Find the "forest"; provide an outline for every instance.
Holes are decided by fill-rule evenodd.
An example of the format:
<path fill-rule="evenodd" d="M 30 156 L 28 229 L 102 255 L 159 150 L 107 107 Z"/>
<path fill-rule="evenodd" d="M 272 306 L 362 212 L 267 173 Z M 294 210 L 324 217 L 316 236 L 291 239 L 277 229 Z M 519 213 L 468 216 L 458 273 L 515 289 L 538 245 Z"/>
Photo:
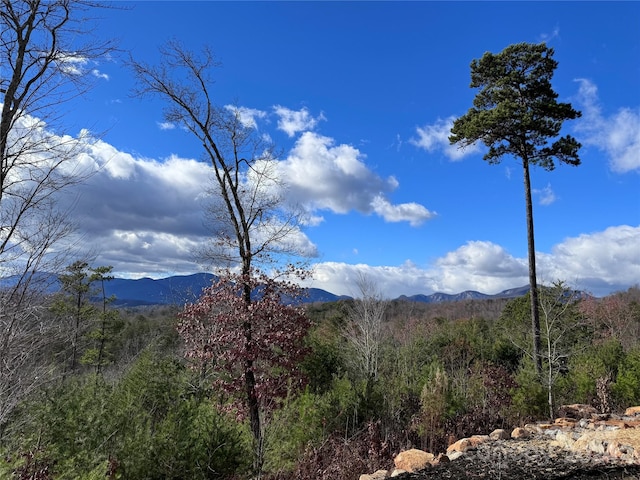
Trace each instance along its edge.
<path fill-rule="evenodd" d="M 560 282 L 541 289 L 543 376 L 538 376 L 531 358 L 528 296 L 507 300 L 472 300 L 435 304 L 384 300 L 365 282 L 360 298 L 304 306 L 309 328 L 304 338 L 305 354 L 297 366 L 305 379 L 263 404 L 264 457 L 261 474 L 265 479 L 351 478 L 390 464 L 397 452 L 412 447 L 442 453 L 453 439 L 548 418 L 564 403 L 588 403 L 603 411 L 617 411 L 640 401 L 640 289 L 636 287 L 600 299 L 578 294 Z M 83 288 L 91 277 L 86 265 L 75 265 L 75 284 L 69 273 L 66 290 L 46 300 L 51 326 L 24 372 L 50 376 L 48 381 L 29 391 L 10 408 L 3 383 L 3 416 L 0 425 L 0 477 L 21 479 L 164 478 L 249 478 L 252 473 L 252 436 L 248 419 L 227 407 L 234 394 L 214 386 L 218 372 L 187 353 L 187 345 L 177 328 L 183 307 L 110 308 L 109 301 Z"/>

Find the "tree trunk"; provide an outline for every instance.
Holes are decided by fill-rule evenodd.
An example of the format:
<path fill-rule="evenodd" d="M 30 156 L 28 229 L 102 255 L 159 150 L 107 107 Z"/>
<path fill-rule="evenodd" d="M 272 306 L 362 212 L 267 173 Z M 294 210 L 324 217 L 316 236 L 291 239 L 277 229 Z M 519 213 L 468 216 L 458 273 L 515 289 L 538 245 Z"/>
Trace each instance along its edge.
<path fill-rule="evenodd" d="M 546 327 L 547 344 L 547 359 L 548 363 L 547 369 L 548 375 L 547 381 L 548 397 L 549 417 L 550 421 L 554 419 L 554 410 L 553 387 L 553 366 L 552 349 L 551 332 L 549 326 L 549 321 L 548 317 L 546 322 L 547 328 Z"/>
<path fill-rule="evenodd" d="M 253 447 L 254 451 L 253 470 L 256 479 L 261 478 L 263 462 L 263 438 L 259 410 L 259 403 L 256 394 L 255 388 L 256 384 L 255 377 L 253 370 L 253 360 L 247 360 L 245 364 L 245 382 L 250 422 L 250 426 L 253 438 Z"/>
<path fill-rule="evenodd" d="M 257 479 L 261 478 L 264 457 L 262 427 L 260 417 L 260 406 L 256 392 L 256 381 L 253 369 L 252 346 L 252 325 L 248 321 L 244 323 L 244 333 L 248 357 L 245 363 L 244 371 L 245 379 L 245 385 L 251 432 L 253 437 L 253 448 L 254 452 L 253 469 L 254 478 Z M 251 289 L 249 285 L 245 283 L 243 291 L 243 296 L 246 307 L 248 308 L 251 302 Z M 250 261 L 245 259 L 243 270 L 244 274 L 248 276 L 250 273 Z"/>
<path fill-rule="evenodd" d="M 540 327 L 536 268 L 535 253 L 534 228 L 531 189 L 528 159 L 523 158 L 524 181 L 526 205 L 528 251 L 529 277 L 531 308 L 532 333 L 533 337 L 533 357 L 537 374 L 541 376 L 542 370 Z"/>

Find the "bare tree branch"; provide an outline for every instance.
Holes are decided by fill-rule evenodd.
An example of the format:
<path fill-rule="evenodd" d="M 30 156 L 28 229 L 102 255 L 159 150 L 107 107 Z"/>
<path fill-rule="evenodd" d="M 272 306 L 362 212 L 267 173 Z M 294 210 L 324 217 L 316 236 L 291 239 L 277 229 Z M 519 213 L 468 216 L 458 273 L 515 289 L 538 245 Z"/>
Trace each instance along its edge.
<path fill-rule="evenodd" d="M 0 135 L 0 277 L 4 277 L 0 290 L 0 423 L 5 420 L 17 403 L 34 388 L 50 377 L 51 363 L 42 356 L 48 352 L 44 347 L 57 337 L 43 305 L 47 277 L 38 273 L 59 271 L 69 251 L 63 247 L 74 229 L 69 210 L 59 208 L 60 195 L 71 186 L 83 181 L 87 176 L 77 169 L 77 155 L 82 147 L 82 141 L 52 133 L 63 114 L 61 106 L 66 101 L 86 92 L 94 80 L 90 67 L 99 58 L 113 50 L 112 42 L 91 42 L 91 31 L 86 18 L 79 16 L 100 4 L 82 0 L 2 0 L 0 11 L 0 90 L 1 98 Z"/>

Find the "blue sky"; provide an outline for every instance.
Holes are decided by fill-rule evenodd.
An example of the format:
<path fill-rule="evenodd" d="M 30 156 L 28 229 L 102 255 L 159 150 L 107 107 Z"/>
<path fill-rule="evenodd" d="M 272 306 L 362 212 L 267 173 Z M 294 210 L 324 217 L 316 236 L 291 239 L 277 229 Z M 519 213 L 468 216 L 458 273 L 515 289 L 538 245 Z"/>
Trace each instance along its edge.
<path fill-rule="evenodd" d="M 87 95 L 66 105 L 68 134 L 75 135 L 85 128 L 101 139 L 86 150 L 86 163 L 98 171 L 81 190 L 76 210 L 86 244 L 95 246 L 95 265 L 113 265 L 118 277 L 160 277 L 201 271 L 191 252 L 207 238 L 199 202 L 207 177 L 198 142 L 174 126 L 163 123 L 161 100 L 132 97 L 133 76 L 123 63 L 129 53 L 138 61 L 156 63 L 159 46 L 173 37 L 195 51 L 208 44 L 221 63 L 213 90 L 220 105 L 236 104 L 253 112 L 257 128 L 277 142 L 292 197 L 307 207 L 317 222 L 303 231 L 315 274 L 312 285 L 339 294 L 354 294 L 358 272 L 372 278 L 389 297 L 439 291 L 453 293 L 469 289 L 490 293 L 527 284 L 525 208 L 521 165 L 509 157 L 496 166 L 482 161 L 482 149 L 461 152 L 448 146 L 447 137 L 452 119 L 465 113 L 472 103 L 469 63 L 487 51 L 498 52 L 512 43 L 546 41 L 560 64 L 552 82 L 561 99 L 583 112 L 583 118 L 566 123 L 564 130 L 582 142 L 581 167 L 560 166 L 554 171 L 532 170 L 538 273 L 542 283 L 560 279 L 601 296 L 640 283 L 640 2 L 165 2 L 114 2 L 114 9 L 100 12 L 94 32 L 97 37 L 118 38 L 121 52 L 93 67 L 97 85 Z"/>

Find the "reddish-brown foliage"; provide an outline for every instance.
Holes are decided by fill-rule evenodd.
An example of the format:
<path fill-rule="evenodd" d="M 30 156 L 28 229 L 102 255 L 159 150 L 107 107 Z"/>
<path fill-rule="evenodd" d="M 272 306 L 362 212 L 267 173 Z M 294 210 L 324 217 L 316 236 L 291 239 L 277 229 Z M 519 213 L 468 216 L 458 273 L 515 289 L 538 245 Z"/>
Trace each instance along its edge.
<path fill-rule="evenodd" d="M 201 368 L 206 365 L 215 372 L 214 386 L 229 394 L 232 408 L 242 417 L 247 413 L 247 405 L 245 376 L 249 367 L 255 378 L 255 397 L 263 410 L 273 408 L 275 400 L 286 395 L 289 389 L 301 386 L 304 380 L 299 365 L 307 351 L 303 340 L 310 326 L 305 310 L 300 304 L 293 302 L 298 296 L 298 288 L 290 282 L 270 278 L 263 274 L 255 273 L 245 276 L 227 273 L 217 283 L 204 290 L 197 303 L 186 305 L 179 317 L 178 331 L 185 342 L 187 358 L 194 359 L 196 368 Z M 252 292 L 250 302 L 244 294 L 247 290 Z"/>
<path fill-rule="evenodd" d="M 375 471 L 379 469 L 392 469 L 394 454 L 391 447 L 392 442 L 388 439 L 382 440 L 379 422 L 370 422 L 367 427 L 350 438 L 346 438 L 337 433 L 330 435 L 320 446 L 309 445 L 293 471 L 275 473 L 267 476 L 265 480 L 306 480 L 310 479 L 323 480 L 339 480 L 357 478 L 363 473 Z"/>
<path fill-rule="evenodd" d="M 580 307 L 581 313 L 591 322 L 594 329 L 601 339 L 612 338 L 618 339 L 624 348 L 628 349 L 634 346 L 640 332 L 640 312 L 637 299 L 638 289 L 634 287 L 625 292 L 617 293 L 600 299 L 592 297 L 588 297 L 581 302 Z"/>

